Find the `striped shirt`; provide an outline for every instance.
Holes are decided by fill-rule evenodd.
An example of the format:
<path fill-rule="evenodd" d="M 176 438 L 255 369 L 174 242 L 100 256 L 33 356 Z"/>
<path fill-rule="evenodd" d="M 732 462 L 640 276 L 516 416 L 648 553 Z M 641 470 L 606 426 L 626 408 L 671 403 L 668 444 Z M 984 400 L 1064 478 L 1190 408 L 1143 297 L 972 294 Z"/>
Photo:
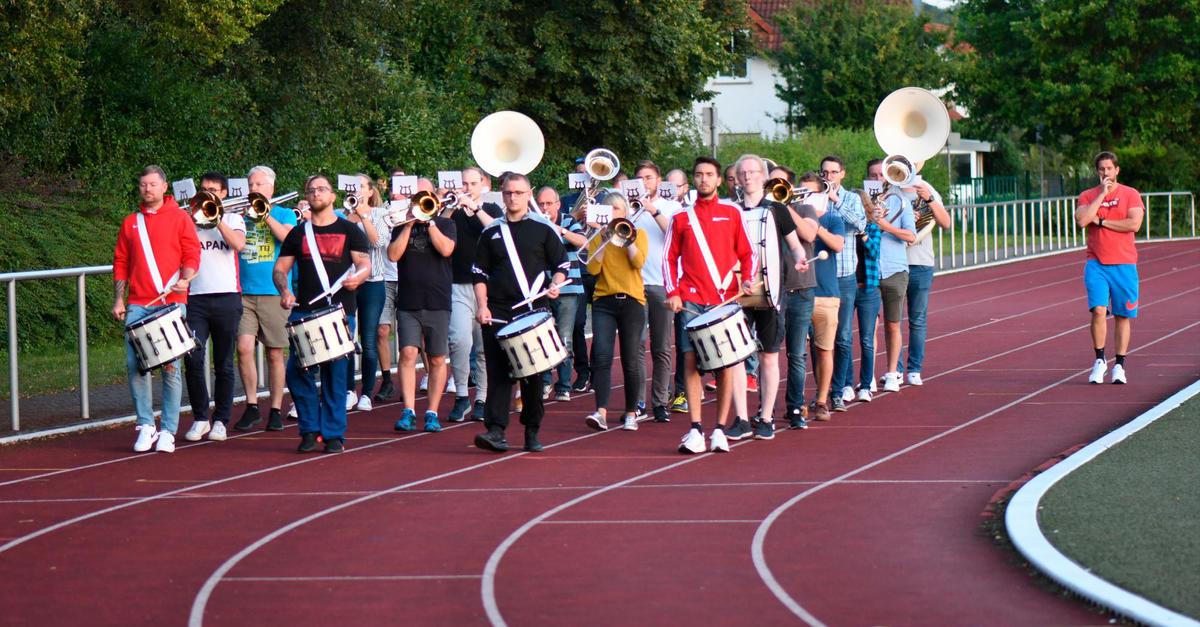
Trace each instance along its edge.
<path fill-rule="evenodd" d="M 831 203 L 830 211 L 841 218 L 845 225 L 845 235 L 848 240 L 853 236 L 865 231 L 867 221 L 860 197 L 856 194 L 840 186 L 838 190 L 839 200 L 835 203 Z M 847 244 L 837 256 L 837 274 L 838 278 L 854 275 L 858 265 L 855 247 Z"/>

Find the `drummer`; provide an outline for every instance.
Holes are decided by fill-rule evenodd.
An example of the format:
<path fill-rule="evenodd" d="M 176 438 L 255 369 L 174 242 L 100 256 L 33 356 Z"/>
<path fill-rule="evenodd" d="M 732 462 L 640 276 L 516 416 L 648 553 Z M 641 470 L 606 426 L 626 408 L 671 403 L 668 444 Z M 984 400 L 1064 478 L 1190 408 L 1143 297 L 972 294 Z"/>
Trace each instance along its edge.
<path fill-rule="evenodd" d="M 484 410 L 484 420 L 487 431 L 475 436 L 474 444 L 484 450 L 503 452 L 509 450 L 505 436 L 513 384 L 508 358 L 497 337 L 500 327 L 522 313 L 546 306 L 545 298 L 535 299 L 529 306 L 515 307 L 517 303 L 530 297 L 543 287 L 547 273 L 553 273 L 545 296 L 551 299 L 559 297 L 558 287 L 566 278 L 569 267 L 566 251 L 553 226 L 528 214 L 532 189 L 528 179 L 524 174 L 508 172 L 500 178 L 505 213 L 485 228 L 478 241 L 474 268 L 477 318 L 483 328 L 483 345 L 488 364 L 487 379 L 489 393 Z M 544 411 L 542 372 L 518 380 L 524 403 L 519 418 L 525 428 L 524 451 L 539 452 L 544 449 L 537 437 Z"/>
<path fill-rule="evenodd" d="M 725 432 L 727 439 L 737 441 L 753 435 L 754 439 L 768 440 L 774 437 L 772 416 L 780 380 L 779 353 L 785 334 L 782 310 L 782 292 L 785 286 L 784 276 L 808 270 L 799 234 L 808 242 L 815 238 L 817 228 L 815 222 L 805 220 L 801 227 L 805 232 L 801 233 L 786 206 L 773 200 L 764 193 L 767 168 L 765 161 L 757 155 L 748 154 L 740 157 L 735 165 L 736 176 L 743 193 L 740 206 L 746 212 L 743 216 L 748 236 L 752 239 L 756 255 L 767 268 L 767 276 L 755 276 L 743 270 L 742 276 L 764 284 L 755 287 L 755 293 L 763 292 L 770 302 L 768 307 L 745 307 L 744 311 L 748 322 L 754 329 L 759 343 L 760 381 L 758 388 L 760 402 L 758 412 L 752 423 L 744 418 L 746 407 L 735 407 L 737 417 Z M 745 379 L 736 379 L 734 386 L 745 386 Z M 745 399 L 745 392 L 735 393 L 735 406 L 739 396 Z M 775 238 L 778 245 L 768 245 L 767 238 Z M 785 264 L 792 266 L 793 273 L 783 270 Z M 763 209 L 770 213 L 758 213 Z"/>
<path fill-rule="evenodd" d="M 693 168 L 693 184 L 697 192 L 695 205 L 674 216 L 666 237 L 663 270 L 668 305 L 685 327 L 691 320 L 737 295 L 737 286 L 731 286 L 734 266 L 756 268 L 755 254 L 745 233 L 740 210 L 735 206 L 719 201 L 717 192 L 721 182 L 721 165 L 715 158 L 701 156 L 696 159 Z M 700 402 L 702 393 L 695 352 L 686 333 L 682 339 L 683 363 L 691 426 L 678 447 L 680 453 L 691 454 L 705 452 Z M 710 436 L 709 451 L 729 452 L 729 446 L 724 431 L 734 391 L 734 381 L 746 379 L 744 365 L 739 363 L 717 371 L 717 424 Z M 742 293 L 750 294 L 752 281 L 747 278 L 740 286 Z M 743 386 L 740 406 L 745 406 Z"/>
<path fill-rule="evenodd" d="M 355 299 L 354 290 L 368 278 L 370 270 L 370 243 L 361 229 L 335 214 L 333 207 L 336 196 L 334 185 L 326 175 L 318 174 L 309 177 L 305 184 L 305 194 L 312 215 L 303 228 L 293 228 L 284 241 L 272 273 L 273 281 L 280 294 L 282 308 L 292 310 L 290 321 L 308 316 L 333 304 L 341 306 L 349 319 L 352 333 L 353 329 Z M 320 397 L 311 371 L 302 367 L 294 350 L 287 363 L 286 380 L 298 413 L 301 441 L 297 452 L 304 453 L 315 450 L 318 436 L 323 437 L 325 453 L 343 453 L 346 424 L 346 391 L 350 357 L 340 358 L 319 365 L 321 384 Z M 355 271 L 342 282 L 341 289 L 331 296 L 309 303 L 323 293 L 352 267 Z M 292 293 L 288 278 L 299 259 L 297 294 Z M 312 256 L 310 241 L 316 242 L 319 258 Z"/>
<path fill-rule="evenodd" d="M 592 429 L 607 430 L 607 405 L 609 399 L 615 335 L 620 335 L 624 389 L 624 414 L 622 428 L 630 431 L 638 429 L 637 410 L 639 392 L 644 384 L 639 361 L 633 357 L 639 354 L 646 317 L 646 299 L 641 270 L 647 258 L 649 246 L 646 230 L 634 227 L 634 241 L 619 244 L 607 237 L 595 237 L 588 246 L 588 272 L 596 278 L 592 307 L 592 372 L 596 411 L 584 420 Z M 601 203 L 612 207 L 612 220 L 628 219 L 628 206 L 626 198 L 620 194 L 610 192 Z"/>

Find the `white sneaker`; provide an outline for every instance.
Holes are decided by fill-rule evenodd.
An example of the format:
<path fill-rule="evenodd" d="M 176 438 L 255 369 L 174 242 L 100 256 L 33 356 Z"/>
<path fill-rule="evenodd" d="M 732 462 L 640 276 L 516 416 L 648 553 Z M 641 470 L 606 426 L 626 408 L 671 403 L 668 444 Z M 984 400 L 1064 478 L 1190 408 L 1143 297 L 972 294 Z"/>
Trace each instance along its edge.
<path fill-rule="evenodd" d="M 870 392 L 874 393 L 878 391 L 877 381 L 874 379 L 872 379 L 871 383 L 869 388 Z"/>
<path fill-rule="evenodd" d="M 684 454 L 697 454 L 702 453 L 706 450 L 703 433 L 696 429 L 689 428 L 681 440 L 678 451 Z"/>
<path fill-rule="evenodd" d="M 841 394 L 843 402 L 848 403 L 852 402 L 854 399 L 854 388 L 850 386 L 846 386 L 842 388 Z"/>
<path fill-rule="evenodd" d="M 348 391 L 346 399 L 346 410 L 349 411 L 355 408 L 358 401 L 357 395 L 353 391 Z"/>
<path fill-rule="evenodd" d="M 1088 381 L 1093 384 L 1098 384 L 1103 383 L 1104 377 L 1107 370 L 1106 360 L 1097 358 L 1093 366 Z"/>
<path fill-rule="evenodd" d="M 428 374 L 422 376 L 419 387 L 419 391 L 424 392 L 428 391 L 428 383 L 429 379 Z"/>
<path fill-rule="evenodd" d="M 598 412 L 594 412 L 585 418 L 585 422 L 588 427 L 600 431 L 604 431 L 608 429 L 605 417 Z"/>
<path fill-rule="evenodd" d="M 909 385 L 915 386 L 919 386 L 923 385 L 920 372 L 911 372 L 907 374 L 907 380 Z"/>
<path fill-rule="evenodd" d="M 157 443 L 155 449 L 158 452 L 172 453 L 175 452 L 175 439 L 173 434 L 166 432 L 160 432 L 158 436 Z"/>
<path fill-rule="evenodd" d="M 297 408 L 295 403 L 293 402 L 287 414 L 288 417 L 292 419 L 298 419 L 298 413 Z"/>
<path fill-rule="evenodd" d="M 632 415 L 628 415 L 624 417 L 622 429 L 628 431 L 634 431 L 638 430 L 638 422 L 636 417 Z"/>
<path fill-rule="evenodd" d="M 884 382 L 883 389 L 886 391 L 895 392 L 899 392 L 902 378 L 901 374 L 898 372 L 889 372 L 884 375 Z"/>
<path fill-rule="evenodd" d="M 158 438 L 158 432 L 155 425 L 151 424 L 149 425 L 140 425 L 136 427 L 138 434 L 133 448 L 135 452 L 148 452 Z"/>
<path fill-rule="evenodd" d="M 227 438 L 227 432 L 225 424 L 220 422 L 214 422 L 211 429 L 208 434 L 208 439 L 211 441 L 225 441 Z"/>
<path fill-rule="evenodd" d="M 714 429 L 710 436 L 710 443 L 709 450 L 712 452 L 729 452 L 730 448 L 726 437 L 723 430 L 719 427 Z"/>
<path fill-rule="evenodd" d="M 455 394 L 457 390 L 454 378 L 451 374 L 448 378 L 445 390 L 446 394 Z"/>
<path fill-rule="evenodd" d="M 210 430 L 212 425 L 207 421 L 197 420 L 192 423 L 190 428 L 185 435 L 185 440 L 192 442 L 200 441 Z"/>
<path fill-rule="evenodd" d="M 861 402 L 872 402 L 872 392 L 868 389 L 864 388 L 859 390 L 857 396 L 857 400 Z"/>
<path fill-rule="evenodd" d="M 360 411 L 371 411 L 373 407 L 371 399 L 367 395 L 363 395 L 359 397 L 356 407 Z"/>
<path fill-rule="evenodd" d="M 1126 380 L 1125 371 L 1122 365 L 1117 364 L 1113 366 L 1111 374 L 1111 382 L 1114 384 L 1126 384 Z"/>

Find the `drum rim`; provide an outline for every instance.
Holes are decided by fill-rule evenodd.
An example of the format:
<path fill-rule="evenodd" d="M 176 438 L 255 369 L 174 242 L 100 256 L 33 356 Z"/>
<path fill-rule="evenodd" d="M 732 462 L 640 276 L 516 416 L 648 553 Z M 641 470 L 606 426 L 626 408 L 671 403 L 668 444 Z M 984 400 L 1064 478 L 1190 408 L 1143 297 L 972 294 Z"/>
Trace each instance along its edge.
<path fill-rule="evenodd" d="M 701 330 L 728 320 L 732 316 L 732 312 L 730 315 L 720 317 L 700 325 L 694 325 L 696 318 L 694 318 L 685 325 L 685 331 Z M 740 312 L 742 308 L 736 303 L 728 303 L 718 307 L 714 307 L 705 311 L 697 315 L 697 317 L 705 315 L 720 310 L 727 309 L 731 312 L 735 311 Z"/>
<path fill-rule="evenodd" d="M 513 336 L 513 330 L 505 331 L 519 322 L 540 314 L 544 314 L 548 317 L 547 319 L 553 320 L 553 316 L 549 310 L 544 308 L 539 308 L 513 317 L 509 322 L 498 329 L 496 335 L 497 339 L 506 339 Z M 522 328 L 522 332 L 533 329 L 545 322 L 545 318 L 543 320 L 530 326 Z"/>
<path fill-rule="evenodd" d="M 296 319 L 288 321 L 285 326 L 289 327 L 311 321 L 325 316 L 334 311 L 340 310 L 344 312 L 344 308 L 340 302 L 338 304 L 309 312 L 308 314 Z"/>
<path fill-rule="evenodd" d="M 167 306 L 159 308 L 152 313 L 126 325 L 124 330 L 128 331 L 143 326 L 148 323 L 173 312 L 181 309 L 180 303 L 172 303 Z"/>

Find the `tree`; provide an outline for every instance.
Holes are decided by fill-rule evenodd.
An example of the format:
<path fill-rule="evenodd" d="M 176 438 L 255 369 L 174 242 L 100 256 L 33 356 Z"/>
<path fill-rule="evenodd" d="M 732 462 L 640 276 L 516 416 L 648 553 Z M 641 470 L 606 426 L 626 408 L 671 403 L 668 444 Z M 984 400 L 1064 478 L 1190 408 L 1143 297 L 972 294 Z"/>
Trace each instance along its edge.
<path fill-rule="evenodd" d="M 777 63 L 784 82 L 776 87 L 778 96 L 789 105 L 788 124 L 793 130 L 808 126 L 858 128 L 871 126 L 876 106 L 890 92 L 905 85 L 931 89 L 945 86 L 947 67 L 938 50 L 946 38 L 934 30 L 927 28 L 928 18 L 915 16 L 908 3 L 854 2 L 849 4 L 843 0 L 814 0 L 810 2 L 796 2 L 791 11 L 779 16 L 781 48 L 770 56 Z"/>

